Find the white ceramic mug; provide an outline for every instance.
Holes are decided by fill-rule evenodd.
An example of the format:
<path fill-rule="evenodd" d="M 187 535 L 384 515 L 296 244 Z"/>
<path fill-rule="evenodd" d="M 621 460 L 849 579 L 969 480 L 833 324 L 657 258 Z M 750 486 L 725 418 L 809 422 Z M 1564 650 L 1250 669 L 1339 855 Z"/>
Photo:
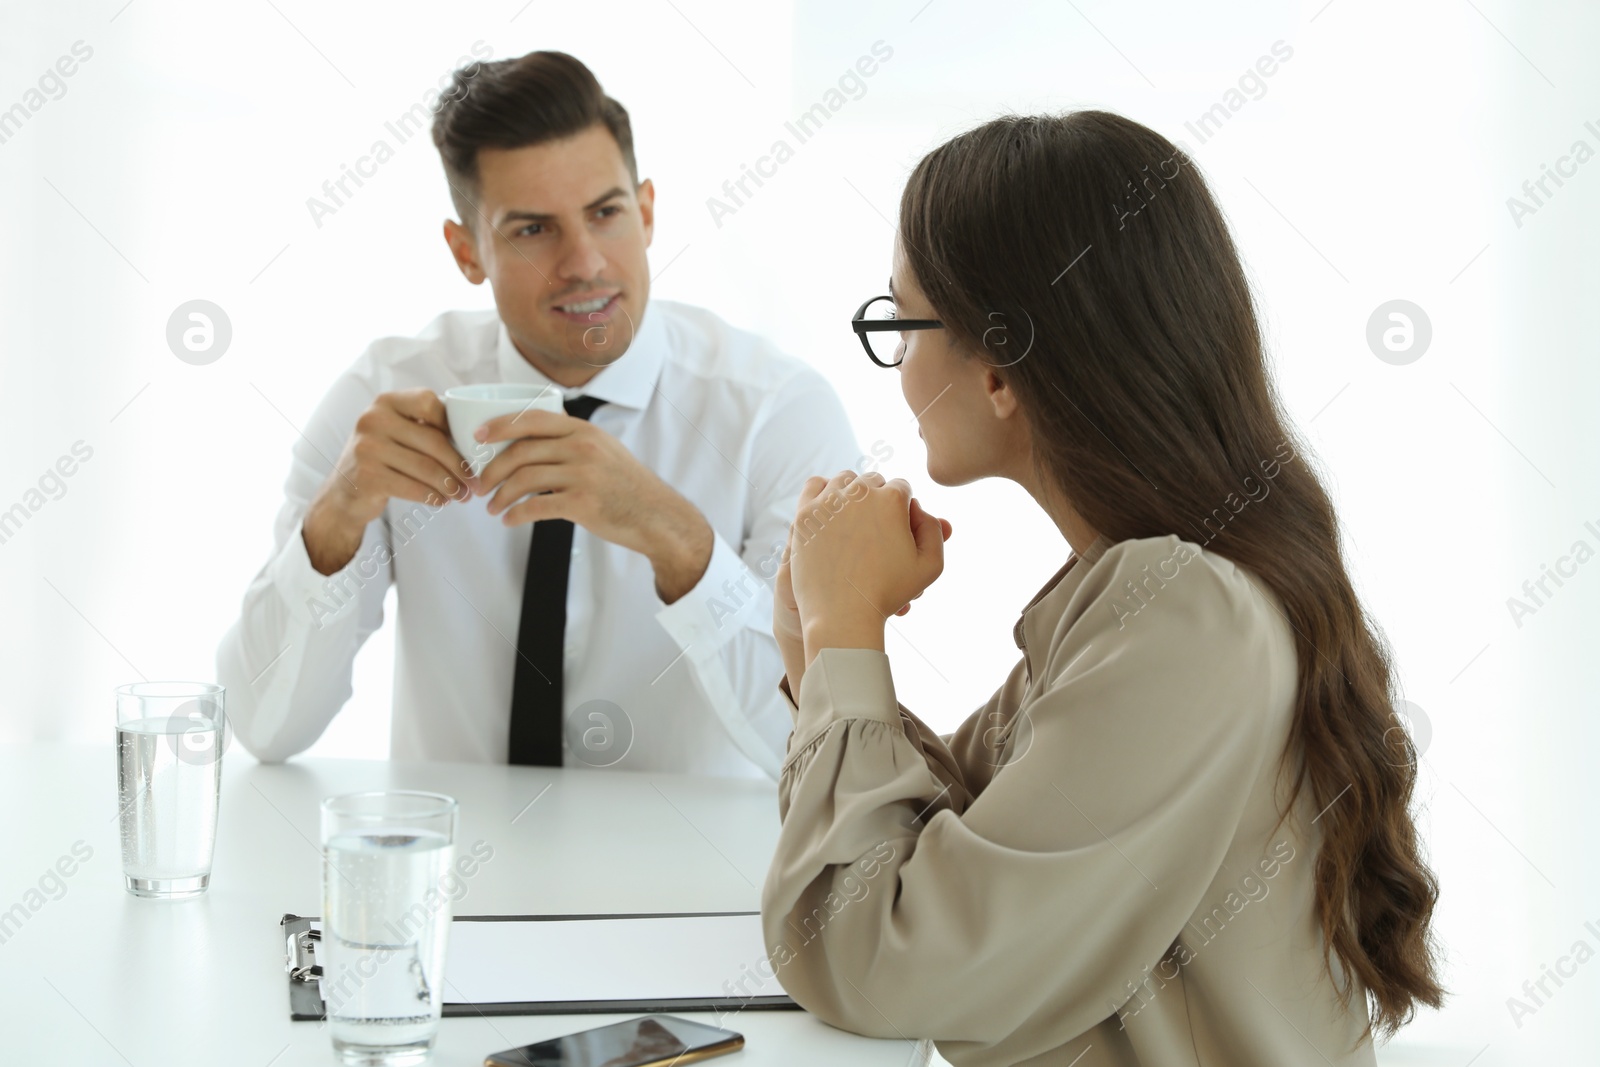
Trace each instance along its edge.
<path fill-rule="evenodd" d="M 472 475 L 480 474 L 485 466 L 512 442 L 506 440 L 486 443 L 475 440 L 474 435 L 477 429 L 492 418 L 532 410 L 564 412 L 562 391 L 553 385 L 490 383 L 458 386 L 446 390 L 444 397 L 452 440 L 459 454 L 470 463 Z"/>

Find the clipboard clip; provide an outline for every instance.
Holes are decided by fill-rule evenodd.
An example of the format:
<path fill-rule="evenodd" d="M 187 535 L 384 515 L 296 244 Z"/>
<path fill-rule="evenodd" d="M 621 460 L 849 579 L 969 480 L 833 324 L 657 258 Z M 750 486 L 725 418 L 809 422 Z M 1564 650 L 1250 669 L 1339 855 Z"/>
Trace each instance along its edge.
<path fill-rule="evenodd" d="M 319 982 L 324 969 L 316 962 L 318 945 L 321 939 L 320 931 L 306 928 L 298 930 L 290 929 L 286 939 L 286 968 L 291 980 L 309 984 Z"/>

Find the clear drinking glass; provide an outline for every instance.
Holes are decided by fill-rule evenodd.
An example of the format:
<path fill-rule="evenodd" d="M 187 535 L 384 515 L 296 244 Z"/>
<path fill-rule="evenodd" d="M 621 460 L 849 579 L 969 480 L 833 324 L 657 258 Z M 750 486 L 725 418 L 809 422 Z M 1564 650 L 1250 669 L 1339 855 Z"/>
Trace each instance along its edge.
<path fill-rule="evenodd" d="M 136 896 L 171 899 L 198 895 L 207 889 L 212 866 L 218 809 L 221 759 L 227 740 L 223 686 L 212 683 L 182 682 L 140 682 L 116 688 L 118 785 L 121 845 L 126 888 Z"/>
<path fill-rule="evenodd" d="M 321 985 L 334 1048 L 347 1064 L 419 1064 L 432 1049 L 441 1013 L 447 940 L 453 911 L 450 895 L 443 888 L 452 862 L 458 803 L 447 795 L 392 790 L 326 798 L 322 803 L 323 906 L 319 961 L 323 970 Z"/>

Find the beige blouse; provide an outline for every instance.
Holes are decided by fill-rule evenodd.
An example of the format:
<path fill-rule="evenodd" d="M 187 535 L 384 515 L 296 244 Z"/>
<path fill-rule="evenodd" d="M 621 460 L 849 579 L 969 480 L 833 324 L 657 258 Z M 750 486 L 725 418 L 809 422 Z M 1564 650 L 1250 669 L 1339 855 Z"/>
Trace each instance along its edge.
<path fill-rule="evenodd" d="M 932 1038 L 952 1065 L 1201 1066 L 1375 1065 L 1362 986 L 1344 1009 L 1325 970 L 1313 906 L 1317 816 L 1306 789 L 1288 819 L 1277 825 L 1288 782 L 1278 777 L 1297 688 L 1292 633 L 1272 591 L 1226 559 L 1171 535 L 1110 545 L 1103 538 L 1067 564 L 1027 607 L 1013 632 L 1023 657 L 994 696 L 953 734 L 940 737 L 897 703 L 888 659 L 871 649 L 823 649 L 804 675 L 780 788 L 781 833 L 762 896 L 768 952 L 781 984 L 804 1008 L 840 1028 L 879 1037 Z"/>

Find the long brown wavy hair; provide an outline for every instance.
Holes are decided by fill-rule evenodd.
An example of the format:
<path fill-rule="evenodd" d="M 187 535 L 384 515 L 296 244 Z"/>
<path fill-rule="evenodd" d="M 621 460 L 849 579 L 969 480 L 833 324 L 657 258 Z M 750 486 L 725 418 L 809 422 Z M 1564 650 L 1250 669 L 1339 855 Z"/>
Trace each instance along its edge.
<path fill-rule="evenodd" d="M 1419 1003 L 1438 1008 L 1445 994 L 1436 976 L 1437 949 L 1429 928 L 1439 884 L 1422 857 L 1410 809 L 1417 772 L 1414 743 L 1396 718 L 1390 653 L 1377 627 L 1358 601 L 1343 562 L 1335 509 L 1286 419 L 1266 367 L 1264 346 L 1250 286 L 1222 214 L 1194 162 L 1164 137 L 1131 120 L 1101 110 L 1061 115 L 1002 117 L 956 137 L 924 157 L 909 179 L 900 207 L 900 239 L 909 267 L 954 340 L 988 362 L 1016 394 L 1030 425 L 1039 469 L 1093 528 L 1113 542 L 1175 533 L 1237 563 L 1274 590 L 1295 636 L 1298 665 L 1297 707 L 1282 768 L 1293 779 L 1284 818 L 1305 788 L 1322 811 L 1314 878 L 1325 965 L 1348 1009 L 1356 978 L 1371 998 L 1368 1031 L 1386 1038 L 1411 1019 Z M 1330 951 L 1343 963 L 1344 982 L 1334 972 Z"/>

